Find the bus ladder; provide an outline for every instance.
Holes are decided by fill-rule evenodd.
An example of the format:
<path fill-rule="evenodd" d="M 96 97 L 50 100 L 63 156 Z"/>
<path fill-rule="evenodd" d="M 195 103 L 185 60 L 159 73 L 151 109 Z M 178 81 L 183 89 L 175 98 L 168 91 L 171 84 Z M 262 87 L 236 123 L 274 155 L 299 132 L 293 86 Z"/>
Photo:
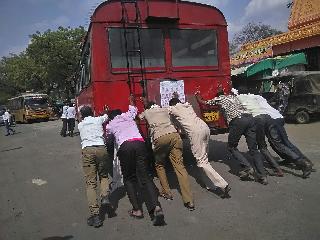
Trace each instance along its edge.
<path fill-rule="evenodd" d="M 147 96 L 147 89 L 145 73 L 145 64 L 144 57 L 141 45 L 141 30 L 140 32 L 142 26 L 141 21 L 141 16 L 140 11 L 138 5 L 138 0 L 121 0 L 122 13 L 122 17 L 121 21 L 123 26 L 124 32 L 125 48 L 127 68 L 128 80 L 127 82 L 129 87 L 130 95 L 135 93 L 134 89 L 135 89 L 134 79 L 138 77 L 141 79 L 140 82 L 142 89 L 142 96 L 145 97 Z M 129 50 L 128 42 L 129 35 L 133 35 L 133 37 L 137 36 L 137 47 L 134 40 L 134 48 Z M 130 57 L 137 56 L 139 57 L 139 67 L 130 66 Z M 135 11 L 135 16 L 134 20 L 130 21 L 128 11 L 128 6 L 133 6 Z"/>

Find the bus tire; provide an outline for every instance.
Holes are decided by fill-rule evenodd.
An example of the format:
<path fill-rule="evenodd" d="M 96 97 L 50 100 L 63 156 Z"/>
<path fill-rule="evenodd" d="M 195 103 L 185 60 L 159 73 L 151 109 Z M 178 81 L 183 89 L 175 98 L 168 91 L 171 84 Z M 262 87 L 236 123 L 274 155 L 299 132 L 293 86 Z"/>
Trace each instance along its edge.
<path fill-rule="evenodd" d="M 310 118 L 309 113 L 303 110 L 298 112 L 295 115 L 295 119 L 298 124 L 305 124 L 309 122 Z"/>

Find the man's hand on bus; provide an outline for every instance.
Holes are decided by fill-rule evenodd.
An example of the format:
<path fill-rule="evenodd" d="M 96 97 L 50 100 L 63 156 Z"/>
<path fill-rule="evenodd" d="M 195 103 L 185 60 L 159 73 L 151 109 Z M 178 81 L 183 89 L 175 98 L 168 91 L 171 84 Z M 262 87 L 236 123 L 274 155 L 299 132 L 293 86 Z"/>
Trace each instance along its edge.
<path fill-rule="evenodd" d="M 198 90 L 194 93 L 196 98 L 198 102 L 202 104 L 206 104 L 205 100 L 203 99 L 201 95 L 199 90 Z"/>
<path fill-rule="evenodd" d="M 145 108 L 148 104 L 148 101 L 146 97 L 140 97 L 140 99 L 143 103 L 143 104 Z"/>
<path fill-rule="evenodd" d="M 179 98 L 179 94 L 176 92 L 174 92 L 172 96 L 174 98 Z"/>
<path fill-rule="evenodd" d="M 108 105 L 104 105 L 103 110 L 104 108 L 104 111 L 108 112 L 110 109 Z"/>
<path fill-rule="evenodd" d="M 132 94 L 130 94 L 129 99 L 129 103 L 130 105 L 135 106 L 135 96 Z"/>

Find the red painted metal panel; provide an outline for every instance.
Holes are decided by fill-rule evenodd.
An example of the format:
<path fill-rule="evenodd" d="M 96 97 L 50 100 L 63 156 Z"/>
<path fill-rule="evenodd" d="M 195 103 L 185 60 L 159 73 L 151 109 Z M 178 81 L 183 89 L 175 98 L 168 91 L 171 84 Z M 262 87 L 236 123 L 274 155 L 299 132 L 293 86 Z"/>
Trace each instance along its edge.
<path fill-rule="evenodd" d="M 221 12 L 213 7 L 195 3 L 183 2 L 178 2 L 179 16 L 179 21 L 172 26 L 172 22 L 163 22 L 155 24 L 147 24 L 143 22 L 143 27 L 155 27 L 163 29 L 164 34 L 165 60 L 165 68 L 146 68 L 146 75 L 149 100 L 154 100 L 159 103 L 160 89 L 160 81 L 164 79 L 170 79 L 184 80 L 186 97 L 193 105 L 198 113 L 208 110 L 203 106 L 199 106 L 194 97 L 194 92 L 199 89 L 205 99 L 210 99 L 214 97 L 221 86 L 225 92 L 230 92 L 230 63 L 229 59 L 227 27 L 225 19 Z M 86 104 L 94 106 L 95 114 L 99 114 L 103 109 L 104 105 L 108 105 L 112 108 L 118 108 L 125 112 L 128 107 L 128 100 L 129 90 L 127 82 L 128 76 L 125 69 L 111 69 L 107 29 L 111 26 L 121 27 L 121 2 L 116 0 L 103 3 L 95 10 L 89 30 L 89 39 L 91 42 L 92 70 L 91 68 L 92 86 L 82 90 L 77 99 L 79 106 Z M 171 28 L 214 29 L 217 33 L 218 57 L 218 65 L 214 67 L 203 66 L 193 67 L 192 66 L 175 68 L 172 67 L 172 53 L 168 30 Z M 147 2 L 159 7 L 159 13 L 176 1 L 155 0 Z M 139 1 L 138 3 L 143 21 L 148 15 L 148 11 L 146 1 Z M 134 80 L 134 93 L 139 97 L 142 93 L 142 88 L 140 84 L 140 80 L 137 76 Z M 222 117 L 218 122 L 211 124 L 226 127 Z M 127 10 L 132 13 L 133 10 L 131 5 Z M 142 110 L 142 104 L 138 102 L 139 110 Z"/>
<path fill-rule="evenodd" d="M 178 5 L 177 0 L 157 1 L 147 1 L 149 0 L 146 1 L 147 5 L 147 18 L 153 17 L 156 18 L 162 18 L 177 19 L 179 18 Z"/>

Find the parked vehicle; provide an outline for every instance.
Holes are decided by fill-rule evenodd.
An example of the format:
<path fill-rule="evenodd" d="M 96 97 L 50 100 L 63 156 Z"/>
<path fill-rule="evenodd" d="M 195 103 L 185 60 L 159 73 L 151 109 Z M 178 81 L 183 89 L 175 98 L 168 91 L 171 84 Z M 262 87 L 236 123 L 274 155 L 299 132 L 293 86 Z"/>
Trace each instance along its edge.
<path fill-rule="evenodd" d="M 18 122 L 28 123 L 34 120 L 42 120 L 46 121 L 49 120 L 49 114 L 50 116 L 48 105 L 48 95 L 46 94 L 32 93 L 26 93 L 10 99 L 8 101 L 8 109 L 10 109 L 10 113 L 11 113 L 15 121 Z"/>
<path fill-rule="evenodd" d="M 288 82 L 290 87 L 290 95 L 287 108 L 284 115 L 288 118 L 293 119 L 298 123 L 304 124 L 309 122 L 311 118 L 318 118 L 320 115 L 320 72 L 312 72 L 303 71 L 299 72 L 293 72 L 281 75 L 277 77 L 272 78 L 273 83 L 280 81 Z M 273 99 L 273 93 L 265 93 L 263 94 L 268 100 Z"/>
<path fill-rule="evenodd" d="M 217 8 L 202 4 L 182 1 L 150 0 L 125 1 L 115 0 L 104 2 L 97 7 L 93 13 L 82 51 L 82 58 L 79 68 L 77 83 L 77 92 L 76 103 L 78 110 L 84 105 L 88 105 L 92 107 L 96 115 L 101 113 L 106 104 L 112 109 L 127 110 L 129 94 L 134 94 L 137 98 L 144 96 L 162 106 L 167 106 L 173 92 L 177 91 L 182 99 L 191 103 L 200 117 L 204 119 L 212 130 L 227 128 L 218 107 L 201 107 L 195 99 L 194 92 L 200 90 L 204 98 L 209 99 L 215 97 L 217 92 L 222 89 L 226 92 L 230 92 L 230 67 L 228 41 L 227 24 L 223 14 Z M 142 111 L 142 104 L 138 100 L 137 107 Z"/>

